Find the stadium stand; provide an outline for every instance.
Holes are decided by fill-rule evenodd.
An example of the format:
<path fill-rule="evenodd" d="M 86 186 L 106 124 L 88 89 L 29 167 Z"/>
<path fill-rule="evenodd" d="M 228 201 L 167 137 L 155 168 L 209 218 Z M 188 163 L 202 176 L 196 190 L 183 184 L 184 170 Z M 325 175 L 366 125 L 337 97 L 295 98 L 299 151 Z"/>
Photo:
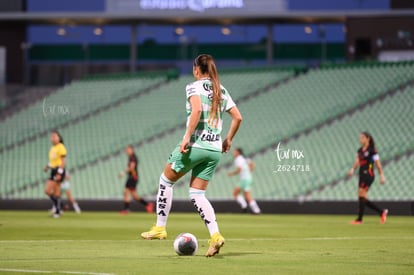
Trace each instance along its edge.
<path fill-rule="evenodd" d="M 169 133 L 180 127 L 183 129 L 185 111 L 174 106 L 184 106 L 185 98 L 184 89 L 185 85 L 194 79 L 189 76 L 185 76 L 175 81 L 171 81 L 151 90 L 151 96 L 145 95 L 131 98 L 127 101 L 110 108 L 77 123 L 70 124 L 60 130 L 65 139 L 69 150 L 68 161 L 70 167 L 77 167 L 82 175 L 73 174 L 73 180 L 95 184 L 101 187 L 94 189 L 95 195 L 89 192 L 91 185 L 84 186 L 80 193 L 85 196 L 103 198 L 111 196 L 111 192 L 102 187 L 102 182 L 106 182 L 111 177 L 106 175 L 106 171 L 111 171 L 112 175 L 116 175 L 125 165 L 125 156 L 120 156 L 115 161 L 123 160 L 121 165 L 108 165 L 113 168 L 102 170 L 105 162 L 111 163 L 111 156 L 119 154 L 126 144 L 141 144 L 145 141 L 152 142 L 158 135 L 167 136 L 161 140 L 170 141 Z M 47 135 L 43 138 L 32 141 L 10 151 L 6 151 L 0 154 L 0 161 L 8 159 L 5 169 L 8 173 L 7 183 L 2 187 L 1 194 L 7 194 L 14 193 L 13 190 L 23 190 L 16 193 L 16 196 L 37 196 L 43 192 L 36 188 L 45 176 L 41 172 L 42 165 L 46 160 L 46 155 L 49 145 Z M 256 72 L 233 72 L 223 73 L 222 81 L 230 91 L 234 90 L 233 98 L 241 98 L 260 89 L 293 75 L 293 70 L 279 70 L 271 69 L 267 71 L 260 70 Z M 168 149 L 160 151 L 161 145 L 157 143 L 152 153 L 145 155 L 144 159 L 149 159 L 153 162 L 157 153 L 162 161 L 162 165 L 157 167 L 157 172 L 162 166 L 168 153 L 174 145 L 169 144 Z M 99 93 L 109 87 L 100 83 L 99 88 L 88 92 L 84 106 L 93 103 L 89 97 L 89 93 L 96 93 L 92 98 L 99 97 Z M 16 168 L 23 155 L 25 159 L 35 160 L 27 165 L 23 175 Z M 81 87 L 91 85 L 88 81 L 83 81 L 73 84 Z M 261 81 L 255 86 L 250 85 L 256 79 Z M 123 79 L 120 87 L 125 88 Z M 180 138 L 174 137 L 174 144 Z M 176 91 L 184 91 L 181 95 Z M 104 159 L 101 164 L 100 159 Z"/>
<path fill-rule="evenodd" d="M 413 153 L 393 161 L 386 165 L 385 176 L 386 174 L 387 183 L 381 186 L 377 180 L 375 184 L 370 190 L 370 197 L 376 200 L 400 200 L 411 201 L 414 197 L 414 185 L 412 179 L 414 175 L 414 172 L 412 168 L 412 164 L 414 160 Z M 342 200 L 356 200 L 356 194 L 357 182 L 355 178 L 351 180 L 346 180 L 344 179 L 339 181 L 334 185 L 328 186 L 312 194 L 308 199 L 313 200 L 327 201 Z"/>
<path fill-rule="evenodd" d="M 327 199 L 340 200 L 355 199 L 356 185 L 356 178 L 352 179 L 353 184 L 347 183 L 347 187 L 342 186 L 343 180 L 352 164 L 355 158 L 356 151 L 359 146 L 358 136 L 361 131 L 368 130 L 374 135 L 382 161 L 389 162 L 385 169 L 385 173 L 389 181 L 385 189 L 374 187 L 376 191 L 371 193 L 372 198 L 378 195 L 380 199 L 408 199 L 413 197 L 410 184 L 407 175 L 411 173 L 410 162 L 411 157 L 393 161 L 394 158 L 402 155 L 414 149 L 414 124 L 411 113 L 411 107 L 414 103 L 414 87 L 410 86 L 402 90 L 366 106 L 360 110 L 315 130 L 307 135 L 303 135 L 296 139 L 282 145 L 282 149 L 298 149 L 303 150 L 305 158 L 301 160 L 286 160 L 278 161 L 274 146 L 263 155 L 259 155 L 255 160 L 257 164 L 255 174 L 255 196 L 265 199 L 298 199 L 305 198 L 311 200 Z M 230 187 L 219 184 L 226 181 L 226 171 L 220 171 L 216 176 L 217 185 L 212 185 L 210 191 L 214 197 L 231 192 Z M 289 165 L 295 164 L 300 166 L 299 171 L 283 172 L 275 172 L 278 165 Z M 323 187 L 334 181 L 340 181 L 338 187 L 324 191 Z M 309 165 L 310 172 L 303 171 L 303 166 Z M 306 195 L 313 190 L 317 192 L 309 196 Z M 401 188 L 401 182 L 408 182 Z M 400 195 L 405 192 L 404 196 Z"/>
<path fill-rule="evenodd" d="M 286 137 L 290 136 L 306 127 L 310 128 L 328 119 L 357 106 L 388 91 L 409 80 L 412 76 L 411 72 L 414 66 L 403 63 L 399 65 L 378 66 L 368 67 L 363 66 L 357 67 L 330 68 L 318 70 L 312 70 L 308 73 L 291 82 L 281 86 L 248 102 L 239 106 L 242 112 L 249 115 L 245 116 L 244 125 L 254 125 L 254 131 L 247 132 L 247 128 L 251 131 L 252 127 L 241 129 L 246 131 L 239 136 L 239 143 L 249 151 L 257 149 L 256 144 L 267 145 Z M 255 134 L 260 132 L 260 138 Z"/>
<path fill-rule="evenodd" d="M 27 86 L 15 84 L 10 84 L 8 85 L 0 85 L 0 121 L 4 121 L 5 119 L 22 110 L 26 108 L 30 105 L 44 97 L 55 92 L 59 88 L 52 86 L 44 86 L 40 87 L 34 86 Z"/>
<path fill-rule="evenodd" d="M 414 143 L 407 141 L 407 137 L 413 137 L 412 117 L 409 110 L 412 105 L 412 95 L 410 87 L 402 93 L 390 98 L 385 96 L 396 87 L 412 79 L 413 63 L 403 63 L 401 64 L 380 65 L 374 66 L 368 65 L 322 69 L 313 71 L 275 90 L 275 94 L 268 94 L 244 105 L 239 106 L 243 114 L 250 114 L 244 117 L 244 125 L 254 125 L 254 130 L 246 133 L 243 128 L 237 139 L 237 144 L 253 153 L 261 150 L 262 146 L 273 142 L 273 147 L 264 155 L 257 158 L 257 170 L 255 174 L 255 190 L 256 196 L 265 199 L 295 199 L 305 195 L 307 191 L 321 186 L 343 176 L 353 161 L 358 142 L 358 132 L 369 129 L 377 137 L 382 157 L 386 159 L 411 148 Z M 276 142 L 293 136 L 295 132 L 306 132 L 314 125 L 320 127 L 318 120 L 328 121 L 347 112 L 347 110 L 357 113 L 346 123 L 335 121 L 322 131 L 317 131 L 311 135 L 303 135 L 298 139 L 282 145 L 287 149 L 297 148 L 305 150 L 308 159 L 292 162 L 299 165 L 310 165 L 310 172 L 273 173 L 278 164 L 291 164 L 291 162 L 278 162 L 274 151 Z M 220 171 L 214 179 L 220 183 L 209 188 L 212 198 L 228 198 L 232 188 L 221 182 L 228 182 L 224 171 Z M 359 106 L 369 106 L 373 100 L 381 101 L 384 96 L 388 99 L 378 107 L 361 111 Z M 185 189 L 181 195 L 185 195 Z"/>
<path fill-rule="evenodd" d="M 406 137 L 412 137 L 414 126 L 409 111 L 413 103 L 413 85 L 406 84 L 413 78 L 414 63 L 393 63 L 384 65 L 379 63 L 345 66 L 327 66 L 293 78 L 294 70 L 244 71 L 222 73 L 221 81 L 230 91 L 244 115 L 243 127 L 233 146 L 240 146 L 255 156 L 256 163 L 254 195 L 260 199 L 271 200 L 275 199 L 288 200 L 304 197 L 317 200 L 325 196 L 318 193 L 321 188 L 343 178 L 353 161 L 358 144 L 358 133 L 362 130 L 370 130 L 376 138 L 382 159 L 388 160 L 413 148 L 414 142 Z M 141 178 L 140 193 L 152 197 L 157 189 L 158 177 L 170 152 L 179 140 L 184 130 L 184 109 L 175 106 L 184 106 L 184 95 L 180 96 L 174 91 L 183 91 L 186 83 L 193 81 L 191 76 L 183 76 L 151 90 L 148 94 L 131 98 L 127 101 L 89 117 L 78 123 L 68 125 L 61 130 L 71 153 L 68 157 L 69 165 L 74 170 L 72 176 L 74 190 L 78 198 L 90 198 L 105 199 L 121 197 L 123 180 L 119 180 L 116 176 L 126 163 L 126 156 L 122 154 L 122 148 L 129 143 L 135 144 L 140 163 Z M 0 196 L 10 198 L 34 198 L 43 197 L 43 180 L 45 176 L 41 170 L 50 144 L 46 137 L 0 153 L 0 159 L 7 183 L 1 185 Z M 208 193 L 209 197 L 216 199 L 229 199 L 236 179 L 226 177 L 232 157 L 228 154 L 223 157 L 220 169 L 211 183 Z M 282 148 L 303 150 L 306 158 L 289 162 L 278 162 L 275 151 L 277 143 L 284 140 L 288 141 L 281 144 Z M 187 180 L 181 180 L 175 190 L 175 198 L 188 199 Z M 309 172 L 276 172 L 279 164 L 296 164 L 300 170 L 309 167 Z M 23 171 L 18 168 L 22 159 L 28 160 Z M 387 178 L 395 177 L 391 173 L 386 169 Z M 397 194 L 389 193 L 388 198 L 395 198 Z M 71 85 L 83 85 L 82 81 Z"/>
<path fill-rule="evenodd" d="M 20 112 L 9 117 L 0 124 L 0 149 L 20 143 L 25 140 L 43 136 L 52 129 L 60 127 L 71 121 L 75 121 L 83 116 L 87 115 L 104 107 L 115 103 L 123 98 L 128 99 L 128 96 L 141 92 L 150 87 L 161 83 L 165 80 L 165 75 L 158 74 L 150 75 L 146 75 L 133 78 L 121 77 L 117 79 L 110 79 L 106 80 L 100 79 L 96 80 L 92 78 L 88 80 L 73 83 L 66 86 L 54 93 L 33 104 Z M 8 129 L 14 129 L 9 132 Z"/>

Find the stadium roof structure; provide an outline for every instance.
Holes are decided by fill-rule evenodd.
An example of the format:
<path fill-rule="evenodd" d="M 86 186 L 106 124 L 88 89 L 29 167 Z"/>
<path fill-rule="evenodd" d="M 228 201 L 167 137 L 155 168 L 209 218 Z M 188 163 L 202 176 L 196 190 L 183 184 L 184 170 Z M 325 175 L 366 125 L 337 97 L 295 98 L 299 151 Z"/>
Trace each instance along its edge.
<path fill-rule="evenodd" d="M 0 24 L 11 24 L 9 23 L 25 24 L 68 25 L 66 24 L 87 25 L 122 25 L 151 24 L 186 24 L 190 25 L 205 24 L 217 24 L 221 25 L 236 24 L 260 24 L 283 23 L 344 23 L 348 17 L 399 17 L 414 16 L 414 10 L 391 10 L 335 11 L 307 11 L 258 13 L 246 11 L 231 12 L 228 10 L 220 10 L 208 11 L 201 13 L 189 10 L 182 10 L 178 11 L 174 10 L 169 11 L 155 10 L 124 13 L 116 12 L 34 12 L 27 13 L 23 12 L 14 12 L 0 13 Z"/>
<path fill-rule="evenodd" d="M 255 24 L 268 25 L 266 49 L 266 59 L 270 65 L 273 59 L 273 40 L 272 33 L 273 24 L 312 24 L 335 23 L 346 23 L 347 18 L 375 18 L 398 17 L 414 17 L 414 9 L 394 10 L 322 11 L 277 11 L 262 9 L 260 11 L 223 9 L 215 9 L 202 12 L 191 10 L 141 10 L 130 12 L 15 12 L 10 12 L 0 13 L 0 25 L 27 25 L 31 24 L 46 25 L 92 25 L 96 26 L 113 25 L 131 25 L 130 50 L 130 72 L 135 71 L 135 67 L 137 56 L 137 31 L 135 27 L 140 24 L 175 25 L 208 25 Z"/>

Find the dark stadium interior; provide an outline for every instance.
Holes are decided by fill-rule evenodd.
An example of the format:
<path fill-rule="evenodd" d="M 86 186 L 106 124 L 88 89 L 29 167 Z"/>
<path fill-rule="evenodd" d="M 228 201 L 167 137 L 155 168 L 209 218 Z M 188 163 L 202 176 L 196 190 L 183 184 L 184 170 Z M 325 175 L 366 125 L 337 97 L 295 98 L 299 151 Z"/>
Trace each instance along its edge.
<path fill-rule="evenodd" d="M 229 85 L 229 89 L 246 118 L 238 141 L 257 162 L 257 185 L 256 196 L 265 213 L 354 214 L 356 206 L 356 178 L 349 179 L 345 173 L 351 167 L 358 144 L 358 131 L 370 128 L 375 134 L 388 183 L 382 187 L 378 182 L 372 190 L 372 199 L 379 201 L 399 215 L 414 215 L 414 188 L 412 166 L 414 155 L 414 115 L 411 110 L 414 97 L 414 6 L 408 0 L 347 0 L 335 7 L 335 1 L 315 0 L 312 5 L 306 0 L 260 1 L 261 5 L 253 6 L 254 0 L 241 1 L 249 8 L 205 8 L 201 11 L 186 9 L 137 9 L 127 12 L 110 0 L 76 1 L 62 0 L 59 4 L 48 1 L 18 0 L 0 2 L 0 209 L 46 209 L 49 205 L 42 190 L 46 176 L 41 170 L 47 161 L 48 134 L 56 127 L 61 130 L 69 147 L 80 144 L 69 158 L 69 169 L 73 175 L 74 192 L 85 210 L 118 210 L 122 187 L 116 176 L 125 163 L 123 152 L 124 144 L 133 144 L 142 160 L 140 192 L 152 200 L 156 194 L 156 181 L 168 152 L 185 129 L 182 109 L 164 104 L 158 117 L 151 112 L 160 97 L 167 98 L 174 104 L 182 104 L 185 99 L 171 94 L 184 90 L 186 83 L 192 81 L 191 73 L 193 58 L 202 52 L 211 53 L 216 59 L 224 85 Z M 210 193 L 218 212 L 238 212 L 237 205 L 232 199 L 231 192 L 234 182 L 225 175 L 233 163 L 226 155 L 218 168 Z M 310 172 L 277 173 L 274 166 L 291 164 L 276 161 L 274 152 L 279 143 L 290 149 L 299 148 L 305 150 L 305 160 L 293 163 L 302 168 L 310 164 Z M 177 184 L 177 211 L 188 211 L 187 178 Z M 23 172 L 16 168 L 23 160 L 31 160 Z M 337 157 L 324 153 L 325 149 L 340 152 Z M 274 10 L 265 8 L 273 2 L 280 4 Z M 93 132 L 100 133 L 96 141 L 89 140 Z M 136 133 L 128 128 L 128 123 L 140 130 Z M 134 205 L 133 210 L 143 211 L 142 206 Z"/>

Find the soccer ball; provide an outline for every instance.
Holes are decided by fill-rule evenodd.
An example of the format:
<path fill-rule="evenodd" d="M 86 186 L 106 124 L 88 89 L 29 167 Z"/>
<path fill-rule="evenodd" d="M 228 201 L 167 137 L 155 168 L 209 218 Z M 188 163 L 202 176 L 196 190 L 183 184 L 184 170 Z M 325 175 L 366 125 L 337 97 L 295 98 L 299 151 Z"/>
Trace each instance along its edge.
<path fill-rule="evenodd" d="M 197 239 L 193 234 L 189 233 L 181 233 L 175 238 L 173 246 L 176 253 L 181 256 L 190 256 L 195 255 L 198 249 L 198 243 Z"/>

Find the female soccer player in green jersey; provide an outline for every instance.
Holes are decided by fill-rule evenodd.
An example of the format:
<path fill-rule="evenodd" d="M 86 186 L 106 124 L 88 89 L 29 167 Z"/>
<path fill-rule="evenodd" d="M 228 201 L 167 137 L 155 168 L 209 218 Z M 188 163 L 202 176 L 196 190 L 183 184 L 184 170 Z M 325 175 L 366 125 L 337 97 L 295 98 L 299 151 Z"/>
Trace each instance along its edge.
<path fill-rule="evenodd" d="M 215 256 L 224 244 L 225 240 L 219 231 L 214 209 L 205 195 L 208 184 L 212 177 L 222 154 L 229 152 L 234 137 L 242 121 L 242 117 L 239 111 L 227 90 L 221 85 L 215 63 L 211 55 L 201 54 L 194 60 L 193 71 L 195 81 L 186 86 L 186 104 L 187 118 L 186 131 L 181 141 L 173 151 L 160 177 L 159 186 L 156 203 L 157 223 L 147 232 L 142 232 L 141 237 L 148 240 L 157 239 L 163 239 L 167 238 L 166 226 L 172 203 L 174 183 L 191 170 L 191 177 L 189 193 L 191 200 L 207 227 L 211 237 L 209 249 L 206 254 L 207 257 Z M 221 139 L 222 123 L 222 116 L 224 112 L 229 113 L 232 119 L 230 128 L 225 139 Z"/>

